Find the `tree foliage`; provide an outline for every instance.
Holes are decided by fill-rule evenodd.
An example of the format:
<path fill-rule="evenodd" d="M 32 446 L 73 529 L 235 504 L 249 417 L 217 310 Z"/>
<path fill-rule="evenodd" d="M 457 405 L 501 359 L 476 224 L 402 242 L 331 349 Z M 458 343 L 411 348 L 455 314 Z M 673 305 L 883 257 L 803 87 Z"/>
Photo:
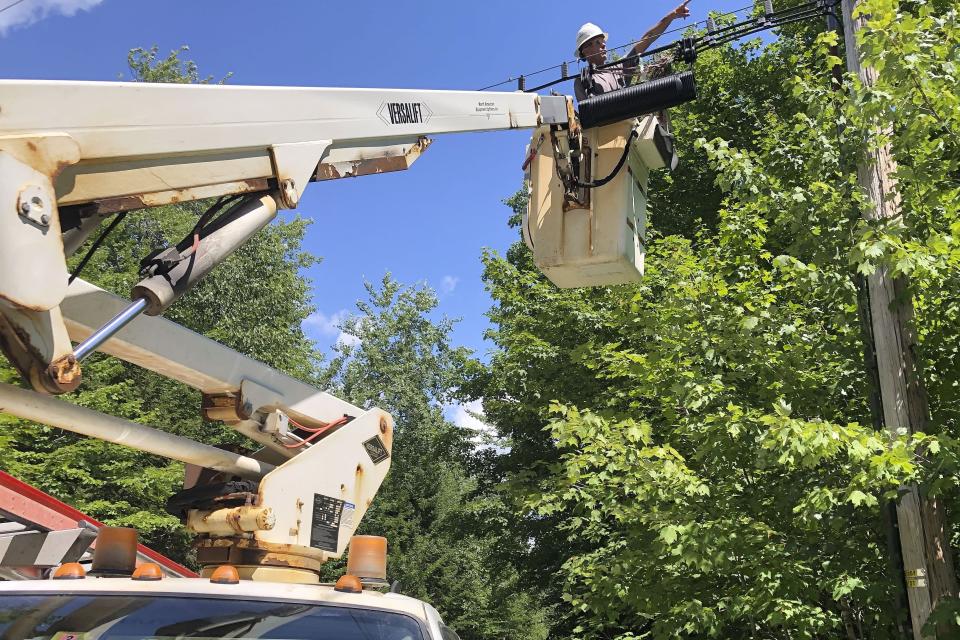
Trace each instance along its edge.
<path fill-rule="evenodd" d="M 462 381 L 468 351 L 450 346 L 452 323 L 449 319 L 431 320 L 438 303 L 435 293 L 424 287 L 404 287 L 387 275 L 377 286 L 367 283 L 368 300 L 358 303 L 359 314 L 345 320 L 343 330 L 359 342 L 340 346 L 340 357 L 334 360 L 334 381 L 338 394 L 361 407 L 378 406 L 389 411 L 395 419 L 395 439 L 390 473 L 361 525 L 361 531 L 386 536 L 390 542 L 389 574 L 399 582 L 404 593 L 431 602 L 462 638 L 546 638 L 546 616 L 535 589 L 521 589 L 516 570 L 501 557 L 501 549 L 511 543 L 514 533 L 504 529 L 507 510 L 497 494 L 480 485 L 470 472 L 475 454 L 470 433 L 445 419 L 443 410 Z"/>
<path fill-rule="evenodd" d="M 497 350 L 488 368 L 477 365 L 470 390 L 512 445 L 498 470 L 510 476 L 518 527 L 536 542 L 526 557 L 525 579 L 542 583 L 554 576 L 562 582 L 551 594 L 567 614 L 553 632 L 576 637 L 875 638 L 895 635 L 894 595 L 898 578 L 889 573 L 882 512 L 904 483 L 919 481 L 924 491 L 943 496 L 950 514 L 960 513 L 956 488 L 957 270 L 958 51 L 957 8 L 946 3 L 864 1 L 870 17 L 861 39 L 866 62 L 880 69 L 881 83 L 867 91 L 852 77 L 833 83 L 837 36 L 807 25 L 782 34 L 778 42 L 710 51 L 696 65 L 702 99 L 671 114 L 683 162 L 680 170 L 651 182 L 651 225 L 644 281 L 638 285 L 561 292 L 538 274 L 525 247 L 518 243 L 503 257 L 487 255 L 485 277 L 496 304 L 490 313 Z M 881 266 L 912 277 L 918 332 L 932 410 L 930 433 L 890 439 L 872 427 L 858 300 L 862 276 Z M 889 223 L 863 223 L 854 165 L 867 148 L 889 140 L 895 149 L 903 216 Z M 508 203 L 518 212 L 526 205 L 522 193 Z"/>

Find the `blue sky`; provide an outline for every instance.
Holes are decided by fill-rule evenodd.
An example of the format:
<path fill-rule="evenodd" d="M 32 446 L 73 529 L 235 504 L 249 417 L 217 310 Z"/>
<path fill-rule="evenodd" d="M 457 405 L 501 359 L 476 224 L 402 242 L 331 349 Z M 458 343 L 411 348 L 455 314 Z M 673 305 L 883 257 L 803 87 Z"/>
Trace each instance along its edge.
<path fill-rule="evenodd" d="M 158 45 L 162 54 L 186 44 L 202 73 L 220 77 L 231 71 L 233 84 L 379 87 L 470 90 L 571 59 L 574 36 L 581 23 L 591 20 L 610 32 L 611 46 L 632 41 L 676 5 L 676 1 L 584 3 L 487 0 L 483 2 L 370 2 L 175 0 L 146 2 L 129 0 L 25 0 L 0 14 L 0 78 L 114 80 L 125 72 L 128 49 Z M 378 281 L 387 270 L 404 283 L 425 282 L 438 291 L 441 313 L 461 319 L 453 339 L 482 355 L 490 347 L 481 340 L 491 302 L 480 281 L 482 248 L 487 247 L 503 252 L 517 236 L 505 223 L 510 211 L 500 202 L 520 188 L 522 155 L 530 133 L 514 131 L 439 137 L 410 171 L 311 185 L 301 203 L 298 213 L 313 220 L 306 247 L 324 260 L 310 271 L 317 314 L 306 328 L 325 350 L 338 338 L 334 320 L 353 310 L 355 301 L 363 296 L 363 279 Z M 730 11 L 748 4 L 742 0 L 693 0 L 691 21 L 703 19 L 709 10 Z M 15 0 L 0 0 L 1 9 Z"/>

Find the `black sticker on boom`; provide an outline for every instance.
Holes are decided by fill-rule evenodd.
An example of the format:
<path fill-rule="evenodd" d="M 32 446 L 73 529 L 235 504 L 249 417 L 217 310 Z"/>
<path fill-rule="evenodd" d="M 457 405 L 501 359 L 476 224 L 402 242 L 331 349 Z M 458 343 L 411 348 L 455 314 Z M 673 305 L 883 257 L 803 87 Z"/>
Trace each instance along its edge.
<path fill-rule="evenodd" d="M 340 523 L 344 508 L 344 501 L 339 499 L 315 493 L 314 498 L 312 517 L 310 546 L 325 551 L 336 553 L 338 543 Z"/>
<path fill-rule="evenodd" d="M 423 124 L 427 123 L 432 115 L 432 112 L 427 105 L 421 102 L 384 102 L 380 107 L 377 113 L 380 118 L 387 124 L 393 125 L 414 124 Z"/>
<path fill-rule="evenodd" d="M 379 435 L 378 435 L 362 443 L 365 449 L 374 464 L 378 464 L 389 457 L 389 453 Z"/>

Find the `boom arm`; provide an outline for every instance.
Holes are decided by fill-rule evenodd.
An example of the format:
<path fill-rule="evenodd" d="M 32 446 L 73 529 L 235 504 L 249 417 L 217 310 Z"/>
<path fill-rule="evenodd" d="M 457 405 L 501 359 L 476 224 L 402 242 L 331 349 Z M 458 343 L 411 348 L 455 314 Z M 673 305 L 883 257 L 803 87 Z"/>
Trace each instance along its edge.
<path fill-rule="evenodd" d="M 314 581 L 321 562 L 341 554 L 389 469 L 393 430 L 391 417 L 378 408 L 360 409 L 157 316 L 177 297 L 277 215 L 279 208 L 295 208 L 309 182 L 406 169 L 429 146 L 428 135 L 566 125 L 573 109 L 567 98 L 511 93 L 177 85 L 130 83 L 0 81 L 0 212 L 0 299 L 0 345 L 37 392 L 60 393 L 77 388 L 82 357 L 96 348 L 201 390 L 205 418 L 223 421 L 265 447 L 253 456 L 239 455 L 0 383 L 0 410 L 189 463 L 233 478 L 218 495 L 211 495 L 211 477 L 171 502 L 199 539 L 198 558 L 202 564 L 235 563 L 250 576 L 277 567 L 300 570 L 293 579 Z M 133 304 L 78 279 L 68 286 L 66 260 L 107 216 L 130 210 L 200 199 L 240 195 L 240 200 L 194 231 L 192 246 L 169 247 L 145 262 L 144 279 L 132 289 Z"/>
<path fill-rule="evenodd" d="M 57 201 L 62 206 L 128 197 L 141 200 L 141 207 L 262 188 L 261 180 L 294 181 L 287 206 L 292 208 L 311 178 L 337 175 L 339 165 L 408 154 L 424 135 L 536 127 L 538 123 L 540 97 L 510 93 L 360 89 L 257 87 L 132 83 L 0 81 L 0 94 L 4 95 L 0 125 L 1 146 L 9 146 L 9 137 L 33 139 L 56 135 L 66 136 L 72 154 L 56 181 Z"/>
<path fill-rule="evenodd" d="M 262 87 L 49 81 L 0 81 L 0 206 L 11 213 L 0 217 L 0 324 L 5 350 L 35 389 L 57 394 L 74 389 L 80 382 L 79 359 L 110 336 L 102 333 L 90 347 L 74 353 L 59 307 L 67 288 L 66 257 L 76 250 L 105 217 L 120 211 L 234 194 L 260 194 L 230 211 L 222 228 L 212 230 L 188 262 L 183 252 L 161 263 L 162 271 L 140 283 L 132 297 L 145 301 L 114 324 L 114 329 L 142 311 L 155 315 L 276 215 L 277 208 L 295 208 L 308 182 L 405 169 L 428 147 L 428 135 L 535 127 L 542 124 L 541 104 L 551 104 L 552 121 L 573 113 L 565 98 L 509 93 L 359 89 Z"/>
<path fill-rule="evenodd" d="M 204 417 L 224 422 L 265 447 L 254 456 L 242 456 L 0 383 L 0 410 L 175 459 L 242 479 L 225 494 L 208 495 L 210 478 L 174 503 L 190 529 L 201 534 L 198 557 L 202 564 L 236 563 L 252 574 L 271 566 L 306 570 L 297 579 L 313 580 L 321 562 L 342 552 L 386 474 L 390 460 L 394 424 L 385 411 L 357 408 L 159 317 L 172 302 L 276 216 L 278 209 L 296 207 L 308 182 L 406 169 L 429 146 L 429 135 L 524 128 L 536 130 L 526 164 L 533 190 L 525 231 L 538 265 L 561 286 L 633 281 L 641 274 L 648 170 L 675 163 L 670 136 L 652 118 L 634 119 L 672 89 L 666 83 L 633 89 L 581 111 L 590 113 L 596 128 L 583 135 L 570 98 L 522 93 L 258 87 L 77 82 L 0 81 L 0 346 L 37 392 L 53 394 L 74 390 L 80 382 L 80 360 L 97 348 L 202 391 Z M 220 198 L 183 242 L 147 255 L 130 303 L 78 279 L 68 285 L 66 260 L 107 216 L 135 209 L 207 198 Z"/>

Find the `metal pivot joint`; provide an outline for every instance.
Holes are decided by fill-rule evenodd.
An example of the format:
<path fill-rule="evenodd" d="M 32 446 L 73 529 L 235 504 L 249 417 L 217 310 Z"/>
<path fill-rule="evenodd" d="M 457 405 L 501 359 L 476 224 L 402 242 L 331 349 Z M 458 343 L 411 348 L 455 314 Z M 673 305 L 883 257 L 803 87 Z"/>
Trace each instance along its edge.
<path fill-rule="evenodd" d="M 51 218 L 50 211 L 45 200 L 46 195 L 44 189 L 39 185 L 30 184 L 24 187 L 19 193 L 17 209 L 19 214 L 22 218 L 35 224 L 45 229 L 48 228 Z"/>
<path fill-rule="evenodd" d="M 144 311 L 147 305 L 147 301 L 142 298 L 133 301 L 130 305 L 87 338 L 76 346 L 72 352 L 52 361 L 46 371 L 48 383 L 54 387 L 50 391 L 62 393 L 74 390 L 80 383 L 82 373 L 80 362 L 96 350 L 104 343 Z"/>

